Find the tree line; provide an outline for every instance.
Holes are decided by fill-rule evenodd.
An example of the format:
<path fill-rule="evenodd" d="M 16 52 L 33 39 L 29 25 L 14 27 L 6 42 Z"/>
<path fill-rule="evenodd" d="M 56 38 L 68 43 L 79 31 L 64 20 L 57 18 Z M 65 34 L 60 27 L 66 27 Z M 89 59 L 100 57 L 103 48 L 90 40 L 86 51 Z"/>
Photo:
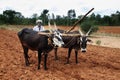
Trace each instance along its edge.
<path fill-rule="evenodd" d="M 45 9 L 40 13 L 39 17 L 36 13 L 31 16 L 32 17 L 27 17 L 27 18 L 22 15 L 21 13 L 14 10 L 7 10 L 3 11 L 3 14 L 0 14 L 0 25 L 4 24 L 17 25 L 34 25 L 36 21 L 36 19 L 41 19 L 43 21 L 43 25 L 48 25 L 48 21 L 49 19 L 51 20 L 51 24 L 53 24 L 54 20 L 55 21 L 57 25 L 70 26 L 71 26 L 79 19 L 84 15 L 79 15 L 77 18 L 76 15 L 75 10 L 73 9 L 68 10 L 67 15 L 67 16 L 56 15 L 56 17 L 53 12 L 52 16 L 49 17 L 48 12 L 49 14 L 49 10 Z M 93 13 L 85 18 L 83 22 L 81 23 L 85 23 L 88 22 L 94 25 L 109 26 L 120 26 L 120 12 L 118 11 L 116 11 L 116 13 L 109 15 L 111 16 L 106 15 L 105 14 L 102 18 L 100 14 L 95 15 L 94 13 Z"/>

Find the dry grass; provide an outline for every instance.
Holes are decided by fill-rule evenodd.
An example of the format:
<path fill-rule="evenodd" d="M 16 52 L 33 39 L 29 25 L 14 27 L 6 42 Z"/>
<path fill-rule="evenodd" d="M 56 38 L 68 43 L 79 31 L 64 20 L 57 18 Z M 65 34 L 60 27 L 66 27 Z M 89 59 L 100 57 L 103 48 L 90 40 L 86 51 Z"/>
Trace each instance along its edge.
<path fill-rule="evenodd" d="M 91 35 L 98 36 L 109 36 L 116 37 L 120 37 L 120 26 L 112 26 L 114 27 L 108 26 L 100 26 L 98 32 Z M 0 29 L 4 29 L 4 30 L 6 29 L 10 30 L 19 31 L 24 28 L 33 28 L 34 25 L 0 25 Z M 72 27 L 70 26 L 58 26 L 56 27 L 63 30 L 67 30 L 66 31 L 70 29 Z M 79 25 L 78 27 L 77 25 L 77 28 L 76 26 L 74 30 L 71 31 L 78 30 Z M 49 28 L 48 26 L 44 26 L 47 31 Z M 53 30 L 54 28 L 54 26 L 50 26 L 52 27 Z"/>
<path fill-rule="evenodd" d="M 9 30 L 20 31 L 22 29 L 27 27 L 28 28 L 32 28 L 32 25 L 0 25 L 0 29 Z"/>

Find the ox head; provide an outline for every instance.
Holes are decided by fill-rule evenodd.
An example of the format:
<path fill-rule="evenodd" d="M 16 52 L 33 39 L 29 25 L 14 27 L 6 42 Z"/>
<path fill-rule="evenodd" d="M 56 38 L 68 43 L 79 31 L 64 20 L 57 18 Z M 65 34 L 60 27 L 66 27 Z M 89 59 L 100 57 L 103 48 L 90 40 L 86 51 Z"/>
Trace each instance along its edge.
<path fill-rule="evenodd" d="M 64 43 L 62 39 L 61 33 L 57 30 L 55 30 L 54 33 L 53 39 L 53 43 L 56 47 L 59 46 L 57 47 L 61 47 L 65 44 Z"/>
<path fill-rule="evenodd" d="M 53 34 L 52 40 L 55 47 L 61 47 L 65 44 L 64 43 L 62 39 L 62 36 L 60 35 L 62 35 L 57 29 L 55 22 L 54 23 L 54 30 L 51 28 L 50 21 L 48 23 L 50 30 L 51 34 L 52 32 Z"/>
<path fill-rule="evenodd" d="M 88 32 L 85 34 L 84 35 L 80 29 L 79 28 L 79 32 L 81 36 L 80 37 L 80 44 L 81 50 L 82 52 L 86 52 L 87 44 L 87 42 L 93 42 L 89 39 L 88 38 L 89 34 L 92 28 L 90 28 Z"/>

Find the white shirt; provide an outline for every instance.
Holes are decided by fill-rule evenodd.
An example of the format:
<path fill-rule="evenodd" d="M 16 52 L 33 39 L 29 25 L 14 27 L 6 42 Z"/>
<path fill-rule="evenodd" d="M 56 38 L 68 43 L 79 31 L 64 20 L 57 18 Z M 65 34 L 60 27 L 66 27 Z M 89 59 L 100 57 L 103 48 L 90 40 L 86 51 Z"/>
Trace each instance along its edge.
<path fill-rule="evenodd" d="M 44 31 L 44 27 L 43 26 L 39 27 L 38 26 L 37 24 L 36 26 L 34 26 L 33 30 L 36 31 Z"/>

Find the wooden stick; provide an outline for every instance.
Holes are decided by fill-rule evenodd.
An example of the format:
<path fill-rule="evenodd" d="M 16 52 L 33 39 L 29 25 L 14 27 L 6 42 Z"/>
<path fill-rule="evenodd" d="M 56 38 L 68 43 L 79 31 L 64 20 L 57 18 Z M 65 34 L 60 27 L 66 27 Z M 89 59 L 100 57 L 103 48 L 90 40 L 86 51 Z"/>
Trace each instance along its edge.
<path fill-rule="evenodd" d="M 65 33 L 67 33 L 74 29 L 77 24 L 82 22 L 83 19 L 93 10 L 95 9 L 93 8 L 85 14 L 82 18 L 75 22 L 72 28 Z"/>

